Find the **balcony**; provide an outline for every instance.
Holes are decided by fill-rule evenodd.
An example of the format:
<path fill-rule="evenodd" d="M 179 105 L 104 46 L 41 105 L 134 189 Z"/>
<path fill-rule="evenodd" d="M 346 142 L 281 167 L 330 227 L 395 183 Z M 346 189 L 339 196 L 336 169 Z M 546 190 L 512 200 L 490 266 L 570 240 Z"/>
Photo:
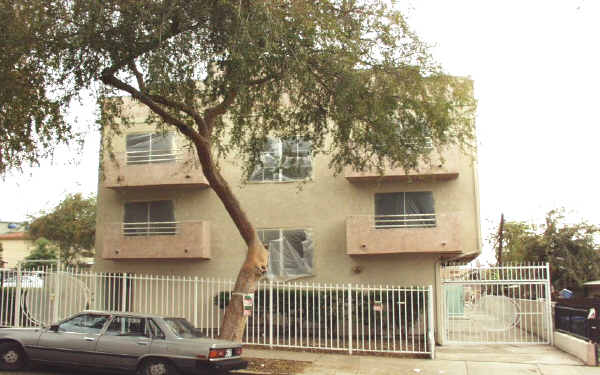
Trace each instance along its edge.
<path fill-rule="evenodd" d="M 210 223 L 206 221 L 187 221 L 183 222 L 121 223 L 104 223 L 103 240 L 103 251 L 102 255 L 104 259 L 121 260 L 144 260 L 167 259 L 189 260 L 194 259 L 198 260 L 211 258 L 210 243 Z"/>
<path fill-rule="evenodd" d="M 459 254 L 462 250 L 460 224 L 460 213 L 443 213 L 441 214 L 431 214 L 376 216 L 362 215 L 348 217 L 346 221 L 346 231 L 347 255 L 391 254 L 406 253 L 442 253 Z"/>
<path fill-rule="evenodd" d="M 444 160 L 443 164 L 439 153 L 433 152 L 431 156 L 431 161 L 426 163 L 421 161 L 416 169 L 407 171 L 400 167 L 396 168 L 386 168 L 383 172 L 381 176 L 377 170 L 371 171 L 355 171 L 348 167 L 344 171 L 345 178 L 350 182 L 356 183 L 367 182 L 383 182 L 406 181 L 410 179 L 447 180 L 455 179 L 459 176 L 460 150 L 456 149 L 452 149 L 444 152 Z"/>
<path fill-rule="evenodd" d="M 199 188 L 207 188 L 209 184 L 204 176 L 192 150 L 170 150 L 156 152 L 140 151 L 117 153 L 114 160 L 106 158 L 104 164 L 104 183 L 105 187 L 117 190 L 148 188 L 171 188 L 176 187 Z"/>

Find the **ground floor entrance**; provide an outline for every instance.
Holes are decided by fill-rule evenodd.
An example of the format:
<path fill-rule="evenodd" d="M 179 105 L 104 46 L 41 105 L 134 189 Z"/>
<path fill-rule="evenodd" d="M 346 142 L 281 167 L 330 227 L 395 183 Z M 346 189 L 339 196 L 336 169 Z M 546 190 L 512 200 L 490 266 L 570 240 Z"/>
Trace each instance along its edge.
<path fill-rule="evenodd" d="M 445 265 L 441 267 L 443 326 L 443 344 L 550 344 L 552 340 L 552 318 L 550 300 L 550 292 L 549 269 L 547 264 L 529 264 L 527 265 L 509 265 L 489 267 L 476 267 L 461 265 Z"/>

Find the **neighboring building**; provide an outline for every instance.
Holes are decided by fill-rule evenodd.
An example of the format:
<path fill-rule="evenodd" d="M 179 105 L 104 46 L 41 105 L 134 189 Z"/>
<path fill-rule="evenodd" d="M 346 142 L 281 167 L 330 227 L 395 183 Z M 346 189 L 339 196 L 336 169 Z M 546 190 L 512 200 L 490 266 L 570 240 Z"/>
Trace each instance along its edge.
<path fill-rule="evenodd" d="M 2 268 L 6 268 L 10 269 L 16 267 L 18 262 L 22 260 L 29 255 L 34 245 L 33 241 L 29 237 L 27 232 L 7 232 L 9 233 L 0 234 L 0 243 L 2 246 Z"/>
<path fill-rule="evenodd" d="M 310 144 L 297 140 L 272 139 L 263 155 L 264 168 L 254 171 L 246 183 L 241 181 L 241 169 L 234 159 L 221 161 L 221 170 L 271 253 L 269 276 L 278 279 L 304 278 L 342 283 L 378 283 L 398 285 L 436 285 L 436 273 L 441 260 L 475 255 L 480 252 L 479 197 L 475 157 L 451 148 L 443 153 L 445 163 L 441 164 L 439 156 L 433 157 L 431 163 L 407 174 L 403 169 L 388 169 L 382 178 L 375 172 L 355 172 L 349 169 L 335 177 L 329 168 L 327 156 L 310 157 Z M 192 151 L 187 150 L 185 140 L 173 133 L 156 134 L 155 129 L 144 123 L 146 115 L 143 108 L 127 102 L 139 120 L 120 135 L 104 134 L 104 142 L 110 137 L 112 144 L 111 156 L 106 150 L 98 191 L 95 270 L 105 272 L 125 272 L 235 278 L 245 256 L 246 247 L 223 206 L 206 181 Z M 300 190 L 297 181 L 305 181 Z"/>

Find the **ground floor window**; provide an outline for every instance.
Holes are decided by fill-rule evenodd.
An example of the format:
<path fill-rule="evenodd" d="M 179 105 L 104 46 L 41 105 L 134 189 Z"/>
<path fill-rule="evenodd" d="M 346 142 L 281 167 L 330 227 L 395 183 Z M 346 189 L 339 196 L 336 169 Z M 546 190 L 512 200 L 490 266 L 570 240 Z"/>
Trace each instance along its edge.
<path fill-rule="evenodd" d="M 418 192 L 404 192 L 382 193 L 375 194 L 375 227 L 379 229 L 391 228 L 414 227 L 435 227 L 436 221 L 433 196 L 432 192 L 426 191 Z"/>
<path fill-rule="evenodd" d="M 314 249 L 311 231 L 306 229 L 263 229 L 258 231 L 259 238 L 270 253 L 269 260 L 267 278 L 283 280 L 307 276 L 311 276 L 313 267 L 313 255 Z"/>

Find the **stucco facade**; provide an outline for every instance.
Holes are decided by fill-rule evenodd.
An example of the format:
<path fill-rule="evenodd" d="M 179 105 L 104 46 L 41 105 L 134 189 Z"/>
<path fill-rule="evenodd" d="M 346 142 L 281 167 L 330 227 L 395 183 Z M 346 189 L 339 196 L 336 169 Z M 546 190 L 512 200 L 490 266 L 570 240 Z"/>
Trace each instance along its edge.
<path fill-rule="evenodd" d="M 34 245 L 25 232 L 13 232 L 11 233 L 0 234 L 0 242 L 2 245 L 2 254 L 3 268 L 11 269 L 16 267 L 18 262 L 22 260 L 30 254 Z"/>
<path fill-rule="evenodd" d="M 437 295 L 436 270 L 441 260 L 480 252 L 479 201 L 476 158 L 454 149 L 440 152 L 447 163 L 441 163 L 437 155 L 432 162 L 415 171 L 389 170 L 383 179 L 376 173 L 346 171 L 337 176 L 328 168 L 328 156 L 320 155 L 313 159 L 311 178 L 303 182 L 246 182 L 242 180 L 241 168 L 235 160 L 221 160 L 221 170 L 256 228 L 307 229 L 313 236 L 312 275 L 309 280 L 345 283 L 367 283 L 399 285 L 433 285 Z M 132 107 L 141 120 L 117 136 L 107 133 L 104 138 L 111 137 L 114 160 L 106 152 L 99 180 L 95 271 L 235 278 L 245 256 L 245 245 L 219 199 L 208 185 L 192 153 L 184 151 L 175 163 L 125 166 L 126 135 L 155 131 L 143 122 L 144 112 L 138 107 Z M 428 227 L 379 229 L 373 223 L 376 193 L 431 192 L 435 209 L 435 225 Z M 126 236 L 124 227 L 125 205 L 132 202 L 168 201 L 173 201 L 174 218 L 178 226 L 177 233 L 163 236 Z M 184 140 L 176 136 L 175 149 L 186 149 Z"/>
<path fill-rule="evenodd" d="M 312 279 L 345 282 L 381 282 L 399 284 L 434 284 L 434 264 L 441 259 L 480 251 L 478 192 L 475 157 L 451 149 L 440 152 L 447 163 L 442 164 L 436 155 L 431 163 L 409 173 L 390 169 L 382 179 L 376 173 L 347 171 L 335 177 L 329 168 L 327 156 L 321 155 L 312 160 L 312 178 L 303 182 L 266 182 L 256 183 L 242 181 L 241 169 L 235 160 L 221 160 L 222 171 L 256 228 L 307 229 L 311 231 L 314 247 Z M 95 269 L 101 271 L 191 275 L 234 278 L 244 257 L 245 245 L 218 198 L 208 185 L 192 153 L 187 150 L 185 139 L 175 136 L 174 147 L 181 154 L 174 163 L 127 165 L 125 158 L 127 134 L 156 131 L 144 123 L 145 111 L 139 106 L 129 105 L 139 121 L 118 136 L 110 133 L 104 135 L 112 140 L 111 156 L 106 152 L 99 182 Z M 436 225 L 432 228 L 375 229 L 372 222 L 376 193 L 427 191 L 432 193 L 435 206 Z M 121 229 L 125 203 L 167 200 L 173 201 L 175 219 L 183 230 L 172 236 L 124 237 Z"/>

